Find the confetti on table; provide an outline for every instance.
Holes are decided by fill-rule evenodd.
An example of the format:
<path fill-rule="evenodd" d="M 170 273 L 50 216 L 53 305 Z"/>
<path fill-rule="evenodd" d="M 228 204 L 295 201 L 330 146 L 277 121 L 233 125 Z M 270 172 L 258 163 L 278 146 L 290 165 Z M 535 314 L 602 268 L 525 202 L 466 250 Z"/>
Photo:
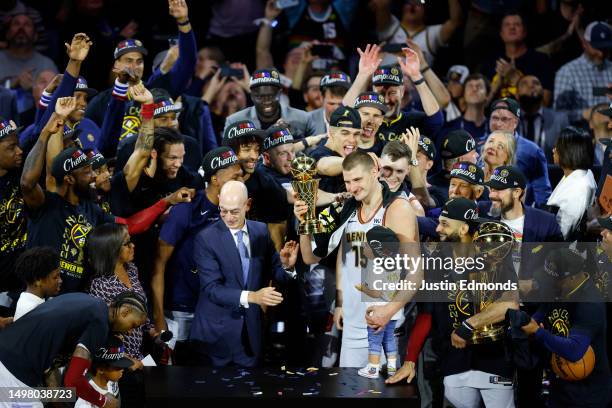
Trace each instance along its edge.
<path fill-rule="evenodd" d="M 305 396 L 310 396 L 315 394 L 311 392 L 310 392 L 303 392 L 302 395 Z"/>
<path fill-rule="evenodd" d="M 337 371 L 336 373 L 330 373 L 327 375 L 332 376 L 337 376 L 338 375 Z"/>
<path fill-rule="evenodd" d="M 296 372 L 296 374 L 303 376 L 306 375 L 304 373 L 300 372 Z"/>
<path fill-rule="evenodd" d="M 375 394 L 380 394 L 383 392 L 374 390 L 369 390 L 370 393 Z"/>
<path fill-rule="evenodd" d="M 282 396 L 283 394 L 283 392 L 282 391 L 278 391 L 277 394 L 278 396 Z"/>
<path fill-rule="evenodd" d="M 283 365 L 282 367 L 281 365 L 281 371 L 285 371 L 286 369 L 287 368 Z"/>
<path fill-rule="evenodd" d="M 258 392 L 254 392 L 253 395 L 256 396 L 261 395 L 264 393 L 260 391 Z"/>
<path fill-rule="evenodd" d="M 292 375 L 296 374 L 295 373 L 287 370 L 286 373 Z"/>
<path fill-rule="evenodd" d="M 315 367 L 311 367 L 307 368 L 307 371 L 310 372 L 314 371 L 318 371 L 319 369 Z"/>

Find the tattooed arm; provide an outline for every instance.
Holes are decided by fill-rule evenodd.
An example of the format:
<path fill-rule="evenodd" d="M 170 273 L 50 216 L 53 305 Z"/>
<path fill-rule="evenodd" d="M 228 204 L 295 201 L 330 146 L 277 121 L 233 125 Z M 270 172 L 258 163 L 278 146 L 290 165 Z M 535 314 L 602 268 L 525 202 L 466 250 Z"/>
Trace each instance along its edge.
<path fill-rule="evenodd" d="M 154 108 L 152 95 L 141 83 L 130 88 L 130 92 L 136 101 L 142 103 L 141 115 L 142 121 L 134 150 L 123 169 L 124 174 L 129 191 L 133 191 L 138 183 L 141 175 L 150 160 L 155 163 L 157 153 L 153 151 L 154 137 L 154 123 L 153 116 Z"/>
<path fill-rule="evenodd" d="M 35 209 L 41 207 L 45 201 L 45 194 L 39 182 L 45 161 L 47 146 L 50 136 L 55 133 L 63 131 L 64 118 L 54 112 L 40 134 L 37 142 L 27 157 L 24 166 L 20 182 L 22 194 L 26 205 L 31 209 Z"/>

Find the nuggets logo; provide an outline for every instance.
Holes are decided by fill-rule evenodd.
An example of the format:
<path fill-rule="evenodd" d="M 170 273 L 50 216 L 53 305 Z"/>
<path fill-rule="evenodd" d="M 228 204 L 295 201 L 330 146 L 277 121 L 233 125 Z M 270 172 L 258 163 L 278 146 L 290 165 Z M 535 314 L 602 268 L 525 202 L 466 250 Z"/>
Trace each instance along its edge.
<path fill-rule="evenodd" d="M 422 142 L 427 145 L 431 144 L 431 140 L 428 138 L 424 138 L 423 137 Z"/>
<path fill-rule="evenodd" d="M 455 304 L 458 311 L 464 315 L 469 316 L 471 316 L 470 308 L 471 304 L 468 295 L 466 291 L 458 291 L 455 300 Z"/>
<path fill-rule="evenodd" d="M 505 178 L 508 177 L 509 173 L 507 169 L 504 169 L 500 171 L 500 176 Z"/>
<path fill-rule="evenodd" d="M 553 309 L 549 316 L 548 315 L 548 320 L 551 326 L 551 331 L 556 335 L 566 337 L 569 335 L 570 324 L 569 320 L 569 312 L 565 309 Z"/>
<path fill-rule="evenodd" d="M 7 224 L 15 224 L 20 217 L 23 207 L 24 202 L 22 198 L 18 196 L 12 196 L 7 202 L 4 208 L 4 212 L 5 220 Z"/>
<path fill-rule="evenodd" d="M 278 78 L 279 76 L 277 72 L 275 71 L 271 71 L 271 76 L 274 78 Z"/>
<path fill-rule="evenodd" d="M 398 75 L 399 73 L 398 69 L 396 68 L 391 68 L 390 72 L 391 72 L 392 75 Z"/>
<path fill-rule="evenodd" d="M 469 165 L 468 169 L 471 173 L 475 173 L 476 171 L 476 167 L 473 165 Z"/>
<path fill-rule="evenodd" d="M 121 141 L 123 138 L 138 134 L 139 128 L 141 124 L 140 116 L 129 116 L 125 115 L 122 127 L 122 132 L 120 138 Z"/>
<path fill-rule="evenodd" d="M 70 237 L 75 246 L 79 248 L 83 248 L 85 246 L 86 240 L 88 234 L 91 230 L 91 226 L 88 226 L 80 224 L 75 224 L 71 229 L 70 233 Z"/>

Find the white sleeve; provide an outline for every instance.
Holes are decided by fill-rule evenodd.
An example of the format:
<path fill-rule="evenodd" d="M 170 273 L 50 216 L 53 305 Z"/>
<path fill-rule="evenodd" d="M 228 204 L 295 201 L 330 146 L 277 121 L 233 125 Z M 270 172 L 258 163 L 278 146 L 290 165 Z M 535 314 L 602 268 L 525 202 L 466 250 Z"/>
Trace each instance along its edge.
<path fill-rule="evenodd" d="M 248 295 L 249 291 L 244 290 L 241 292 L 240 299 L 240 305 L 245 308 L 249 308 L 248 297 Z"/>

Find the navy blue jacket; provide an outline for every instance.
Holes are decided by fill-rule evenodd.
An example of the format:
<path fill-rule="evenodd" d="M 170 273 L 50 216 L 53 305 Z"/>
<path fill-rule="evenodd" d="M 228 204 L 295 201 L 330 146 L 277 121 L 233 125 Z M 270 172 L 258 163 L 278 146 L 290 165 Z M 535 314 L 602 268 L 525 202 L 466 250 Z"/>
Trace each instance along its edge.
<path fill-rule="evenodd" d="M 194 246 L 194 258 L 200 280 L 200 293 L 189 338 L 203 343 L 206 348 L 205 352 L 216 360 L 217 365 L 225 365 L 233 360 L 233 356 L 240 353 L 243 326 L 246 325 L 250 347 L 256 357 L 261 356 L 262 344 L 262 311 L 259 305 L 249 303 L 249 308 L 243 308 L 240 304 L 240 295 L 243 290 L 256 291 L 268 285 L 270 279 L 282 283 L 290 280 L 290 276 L 282 267 L 279 256 L 270 237 L 266 223 L 247 220 L 250 249 L 250 266 L 247 283 L 243 281 L 240 256 L 235 242 L 224 222 L 220 219 L 196 235 Z"/>
<path fill-rule="evenodd" d="M 525 204 L 529 206 L 535 202 L 538 205 L 544 205 L 553 191 L 548 176 L 548 171 L 546 158 L 544 153 L 540 147 L 535 143 L 516 133 L 517 150 L 516 155 L 516 164 L 526 177 L 528 181 L 527 192 Z"/>

